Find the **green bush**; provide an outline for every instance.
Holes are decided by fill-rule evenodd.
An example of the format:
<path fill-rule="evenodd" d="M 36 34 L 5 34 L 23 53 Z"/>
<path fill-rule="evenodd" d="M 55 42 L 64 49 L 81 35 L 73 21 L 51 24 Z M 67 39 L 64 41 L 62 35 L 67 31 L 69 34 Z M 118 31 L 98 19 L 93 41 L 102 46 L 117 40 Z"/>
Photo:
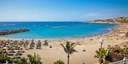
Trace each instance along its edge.
<path fill-rule="evenodd" d="M 94 57 L 96 58 L 100 58 L 102 54 L 102 56 L 107 56 L 107 50 L 104 48 L 100 48 L 94 52 L 96 52 L 96 55 Z"/>
<path fill-rule="evenodd" d="M 65 63 L 61 60 L 58 60 L 53 63 L 55 64 L 63 64 Z"/>
<path fill-rule="evenodd" d="M 15 58 L 14 63 L 21 64 L 21 60 L 20 59 L 16 59 Z"/>
<path fill-rule="evenodd" d="M 43 64 L 41 61 L 41 57 L 37 54 L 34 53 L 34 56 L 33 56 L 29 54 L 27 56 L 30 63 L 31 64 Z"/>
<path fill-rule="evenodd" d="M 104 56 L 105 56 L 105 60 L 111 62 L 123 60 L 124 57 L 128 57 L 128 46 L 127 45 L 128 43 L 127 42 L 123 45 L 125 46 L 120 47 L 119 45 L 116 45 L 112 47 L 111 48 L 108 54 L 108 50 L 103 48 L 102 49 L 100 48 L 94 52 L 96 52 L 96 55 L 93 57 L 98 58 L 99 58 L 100 61 L 100 57 Z M 103 56 L 101 56 L 101 55 L 102 55 Z"/>
<path fill-rule="evenodd" d="M 113 47 L 112 48 L 109 55 L 112 57 L 113 61 L 116 61 L 123 60 L 124 57 L 128 57 L 128 50 L 127 46 L 125 46 L 121 48 L 121 47 L 117 45 Z"/>

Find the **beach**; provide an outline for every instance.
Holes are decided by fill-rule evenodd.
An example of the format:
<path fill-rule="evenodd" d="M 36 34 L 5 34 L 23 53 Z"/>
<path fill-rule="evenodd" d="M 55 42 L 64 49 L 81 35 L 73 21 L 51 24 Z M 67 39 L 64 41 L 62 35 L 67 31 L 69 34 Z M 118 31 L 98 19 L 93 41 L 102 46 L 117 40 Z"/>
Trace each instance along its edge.
<path fill-rule="evenodd" d="M 78 38 L 67 39 L 53 40 L 48 40 L 49 46 L 42 46 L 42 49 L 35 49 L 25 50 L 25 54 L 24 52 L 23 57 L 25 57 L 28 55 L 26 54 L 31 54 L 33 55 L 34 53 L 39 54 L 40 58 L 41 56 L 41 62 L 42 60 L 43 64 L 53 64 L 54 61 L 59 60 L 59 59 L 64 61 L 66 64 L 67 60 L 67 56 L 62 47 L 62 46 L 59 45 L 61 44 L 65 44 L 66 41 L 70 41 L 74 43 L 76 43 L 75 48 L 78 52 L 73 53 L 70 57 L 70 64 L 83 64 L 81 63 L 89 64 L 93 64 L 98 63 L 98 59 L 93 57 L 95 56 L 93 55 L 97 54 L 95 52 L 99 47 L 100 49 L 100 45 L 99 40 L 101 39 L 105 40 L 104 41 L 103 47 L 107 48 L 108 45 L 114 46 L 115 45 L 119 45 L 124 42 L 128 41 L 128 38 L 127 38 L 124 36 L 125 34 L 128 30 L 128 27 L 127 29 L 128 25 L 126 24 L 119 24 L 119 25 L 114 28 L 113 28 L 111 32 L 107 34 L 103 34 L 101 35 L 88 37 Z M 39 41 L 38 40 L 34 40 L 35 43 Z M 44 43 L 44 40 L 41 40 L 42 44 Z M 1 40 L 9 40 L 7 39 L 0 39 Z M 85 52 L 83 52 L 83 49 L 85 49 Z M 52 48 L 48 47 L 51 46 L 52 46 Z"/>
<path fill-rule="evenodd" d="M 0 64 L 121 64 L 128 64 L 127 62 L 128 58 L 128 0 L 0 0 Z"/>

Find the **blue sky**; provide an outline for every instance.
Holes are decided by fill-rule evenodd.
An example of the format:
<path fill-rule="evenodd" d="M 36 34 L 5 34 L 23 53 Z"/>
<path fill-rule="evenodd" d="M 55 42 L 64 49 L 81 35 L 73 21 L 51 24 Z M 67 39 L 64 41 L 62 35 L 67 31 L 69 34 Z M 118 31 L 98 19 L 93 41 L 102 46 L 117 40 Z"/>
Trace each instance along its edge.
<path fill-rule="evenodd" d="M 96 19 L 111 18 L 121 16 L 128 16 L 128 0 L 0 0 L 0 21 L 77 21 L 92 20 Z"/>

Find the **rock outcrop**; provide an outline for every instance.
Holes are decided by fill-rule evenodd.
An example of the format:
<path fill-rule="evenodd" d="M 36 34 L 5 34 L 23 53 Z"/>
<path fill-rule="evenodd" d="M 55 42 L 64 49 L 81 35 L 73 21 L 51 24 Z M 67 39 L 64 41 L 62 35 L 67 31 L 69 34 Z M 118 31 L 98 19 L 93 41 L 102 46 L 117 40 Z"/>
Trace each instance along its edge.
<path fill-rule="evenodd" d="M 26 32 L 31 30 L 25 29 L 12 29 L 10 30 L 0 30 L 0 35 L 5 35 L 17 33 Z"/>

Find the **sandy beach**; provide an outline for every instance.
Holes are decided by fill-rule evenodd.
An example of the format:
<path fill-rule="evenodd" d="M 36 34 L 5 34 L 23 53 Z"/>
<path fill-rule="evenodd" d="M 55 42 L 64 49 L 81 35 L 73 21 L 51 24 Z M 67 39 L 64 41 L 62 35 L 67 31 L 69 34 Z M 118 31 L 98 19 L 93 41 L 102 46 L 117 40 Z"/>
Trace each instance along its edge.
<path fill-rule="evenodd" d="M 127 26 L 128 28 L 128 25 L 126 24 L 119 24 L 117 27 L 113 28 L 111 32 L 108 34 L 104 35 L 100 35 L 91 37 L 81 38 L 77 38 L 62 40 L 63 39 L 59 40 L 48 40 L 49 44 L 50 45 L 48 46 L 42 46 L 42 49 L 38 49 L 26 50 L 23 56 L 26 57 L 27 54 L 34 54 L 34 52 L 38 54 L 40 55 L 38 56 L 40 56 L 43 63 L 44 64 L 53 64 L 53 62 L 60 59 L 64 61 L 66 64 L 67 62 L 67 56 L 62 47 L 61 45 L 60 47 L 61 42 L 62 44 L 66 44 L 63 42 L 70 41 L 74 43 L 76 43 L 76 47 L 75 48 L 78 52 L 75 53 L 70 56 L 70 64 L 83 64 L 81 63 L 90 64 L 94 64 L 98 62 L 98 59 L 96 58 L 94 58 L 95 53 L 96 55 L 95 50 L 97 50 L 100 46 L 99 39 L 103 39 L 104 41 L 103 47 L 105 47 L 105 48 L 109 45 L 115 46 L 113 45 L 119 45 L 124 42 L 128 41 L 128 38 L 127 38 L 124 36 L 125 34 L 128 30 Z M 41 40 L 42 44 L 44 43 L 44 40 Z M 85 49 L 86 51 L 84 52 L 81 50 Z M 39 40 L 35 40 L 36 43 Z M 53 48 L 49 48 L 49 46 L 53 46 L 51 47 Z M 3 40 L 7 40 L 5 39 L 0 39 Z M 79 43 L 79 44 L 77 43 L 78 41 Z"/>
<path fill-rule="evenodd" d="M 0 0 L 0 64 L 128 64 L 128 10 L 128 0 Z"/>

